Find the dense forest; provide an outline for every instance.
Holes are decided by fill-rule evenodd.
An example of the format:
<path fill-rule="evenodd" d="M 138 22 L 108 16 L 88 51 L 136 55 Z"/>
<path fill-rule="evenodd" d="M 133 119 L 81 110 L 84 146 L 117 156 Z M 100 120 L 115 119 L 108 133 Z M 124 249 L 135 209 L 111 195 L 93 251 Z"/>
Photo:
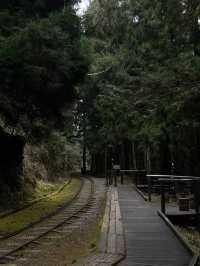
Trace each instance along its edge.
<path fill-rule="evenodd" d="M 0 165 L 0 195 L 13 195 L 17 192 L 26 190 L 27 183 L 34 186 L 34 178 L 54 178 L 80 165 L 80 157 L 82 149 L 82 168 L 84 173 L 88 167 L 94 175 L 101 175 L 110 167 L 112 159 L 126 169 L 145 169 L 152 173 L 172 173 L 186 175 L 200 175 L 200 5 L 198 0 L 92 0 L 84 15 L 80 18 L 76 13 L 76 4 L 80 1 L 14 0 L 0 2 L 0 142 L 1 146 Z"/>
<path fill-rule="evenodd" d="M 172 173 L 188 175 L 200 175 L 200 120 L 199 111 L 200 89 L 199 85 L 200 77 L 200 4 L 198 0 L 186 0 L 182 1 L 172 0 L 146 0 L 118 1 L 94 0 L 90 5 L 83 19 L 84 30 L 87 37 L 90 41 L 92 52 L 92 60 L 91 73 L 104 71 L 98 75 L 89 76 L 84 85 L 84 96 L 86 139 L 86 144 L 92 156 L 92 171 L 100 173 L 104 170 L 104 158 L 114 157 L 115 163 L 119 163 L 123 169 L 146 168 L 149 173 Z M 108 168 L 111 163 L 107 160 Z"/>

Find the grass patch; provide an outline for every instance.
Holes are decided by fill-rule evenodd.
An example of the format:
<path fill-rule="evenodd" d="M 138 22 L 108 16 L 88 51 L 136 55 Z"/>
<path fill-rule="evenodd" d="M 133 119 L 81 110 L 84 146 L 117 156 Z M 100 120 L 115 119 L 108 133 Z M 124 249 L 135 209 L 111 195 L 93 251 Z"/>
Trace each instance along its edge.
<path fill-rule="evenodd" d="M 37 187 L 36 185 L 35 193 L 28 198 L 27 202 L 29 202 L 45 196 L 51 193 L 55 192 L 64 184 L 63 180 L 59 180 L 55 183 L 50 182 L 41 180 L 40 180 L 38 181 L 37 182 Z"/>
<path fill-rule="evenodd" d="M 175 197 L 167 193 L 165 193 L 165 201 L 168 205 L 168 203 L 174 204 L 178 204 L 178 199 Z M 152 193 L 151 196 L 151 202 L 156 203 L 160 203 L 161 201 L 161 195 L 157 193 Z M 148 201 L 148 193 L 146 191 L 142 190 L 141 190 L 147 199 Z"/>
<path fill-rule="evenodd" d="M 187 239 L 193 249 L 194 252 L 200 255 L 200 232 L 194 229 L 186 228 L 177 226 L 178 231 Z"/>
<path fill-rule="evenodd" d="M 59 206 L 65 203 L 71 199 L 80 187 L 80 179 L 73 178 L 71 183 L 58 193 L 52 195 L 43 199 L 35 204 L 27 208 L 16 213 L 0 219 L 0 235 L 6 235 L 22 229 L 29 225 L 29 224 L 34 223 L 38 221 L 48 215 L 57 210 Z M 55 189 L 52 188 L 52 186 L 41 184 L 44 189 L 40 189 L 39 195 L 44 197 L 43 191 L 48 194 L 58 189 L 60 185 L 54 187 Z"/>
<path fill-rule="evenodd" d="M 30 192 L 27 188 L 26 195 L 22 200 L 17 200 L 11 204 L 8 204 L 8 206 L 1 206 L 0 214 L 0 218 L 2 218 L 2 216 L 7 215 L 15 211 L 25 207 L 28 205 L 34 204 L 37 201 L 46 196 L 52 194 L 50 193 L 55 193 L 59 191 L 59 189 L 61 189 L 65 183 L 69 182 L 69 179 L 67 182 L 60 178 L 61 179 L 56 180 L 56 182 L 52 182 L 40 180 L 37 180 L 36 186 L 33 192 L 31 189 Z"/>

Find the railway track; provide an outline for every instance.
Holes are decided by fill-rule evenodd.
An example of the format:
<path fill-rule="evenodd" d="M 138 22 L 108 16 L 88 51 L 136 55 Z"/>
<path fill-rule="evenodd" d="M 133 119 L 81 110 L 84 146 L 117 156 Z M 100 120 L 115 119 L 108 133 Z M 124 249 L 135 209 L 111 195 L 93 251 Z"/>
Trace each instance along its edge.
<path fill-rule="evenodd" d="M 59 231 L 71 224 L 78 218 L 83 214 L 92 206 L 94 198 L 94 181 L 90 178 L 81 178 L 81 188 L 71 201 L 55 215 L 50 217 L 39 223 L 33 225 L 23 230 L 17 234 L 8 237 L 0 241 L 0 265 L 12 265 L 10 263 L 18 259 L 18 253 L 22 252 L 32 244 L 37 244 L 37 248 L 40 243 L 39 241 L 44 237 L 53 232 L 59 233 Z M 13 265 L 17 264 L 12 264 Z"/>

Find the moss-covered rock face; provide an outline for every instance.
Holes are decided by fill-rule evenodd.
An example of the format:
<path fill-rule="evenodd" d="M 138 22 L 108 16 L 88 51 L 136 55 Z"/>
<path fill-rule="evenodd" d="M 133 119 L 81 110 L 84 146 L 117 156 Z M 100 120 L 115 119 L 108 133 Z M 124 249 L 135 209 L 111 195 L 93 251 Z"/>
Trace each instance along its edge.
<path fill-rule="evenodd" d="M 39 145 L 26 143 L 24 137 L 9 134 L 0 129 L 0 204 L 0 210 L 5 210 L 5 209 L 20 205 L 34 194 L 38 180 L 45 181 L 56 181 L 61 178 L 65 178 L 69 173 L 80 169 L 81 157 L 80 146 L 69 143 L 66 138 L 58 134 L 56 137 L 47 140 Z"/>
<path fill-rule="evenodd" d="M 25 183 L 32 184 L 34 185 L 35 180 L 44 180 L 55 181 L 60 178 L 64 177 L 70 172 L 80 170 L 81 166 L 81 149 L 80 145 L 69 142 L 65 136 L 63 136 L 57 132 L 49 138 L 44 142 L 40 143 L 40 145 L 26 144 L 24 150 L 24 177 Z"/>
<path fill-rule="evenodd" d="M 19 136 L 15 136 L 8 133 L 6 133 L 2 130 L 0 130 L 0 166 L 0 193 L 1 203 L 8 200 L 8 198 L 12 198 L 12 195 L 19 192 L 21 190 L 23 183 L 22 175 L 23 163 L 23 152 L 25 144 L 25 141 L 23 137 Z"/>
<path fill-rule="evenodd" d="M 25 146 L 24 153 L 24 164 L 23 162 L 24 169 L 24 173 L 25 181 L 34 186 L 36 178 L 37 179 L 41 180 L 45 180 L 49 179 L 48 176 L 48 174 L 47 167 L 45 167 L 45 163 L 43 159 L 43 157 L 49 158 L 48 157 L 48 153 L 44 146 L 45 145 L 35 146 L 30 144 L 26 144 Z"/>

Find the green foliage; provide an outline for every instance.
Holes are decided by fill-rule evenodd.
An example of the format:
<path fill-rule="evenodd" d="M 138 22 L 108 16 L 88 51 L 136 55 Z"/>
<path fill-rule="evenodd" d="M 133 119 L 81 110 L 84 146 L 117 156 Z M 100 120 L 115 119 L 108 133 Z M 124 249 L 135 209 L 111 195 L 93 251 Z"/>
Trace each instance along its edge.
<path fill-rule="evenodd" d="M 72 143 L 67 142 L 66 136 L 65 136 L 58 132 L 53 132 L 48 141 L 46 144 L 46 146 L 48 153 L 48 163 L 46 167 L 51 168 L 49 172 L 58 176 L 64 172 L 71 171 L 75 171 L 80 169 L 81 161 L 80 152 L 80 148 L 78 144 Z"/>
<path fill-rule="evenodd" d="M 23 150 L 20 151 L 20 160 L 14 160 L 15 164 L 6 168 L 5 162 L 1 162 L 0 178 L 2 187 L 1 196 L 5 200 L 21 199 L 23 185 L 28 183 L 34 188 L 35 178 L 56 178 L 64 175 L 65 171 L 76 169 L 80 164 L 80 147 L 68 142 L 68 136 L 73 135 L 74 127 L 73 121 L 75 101 L 77 97 L 77 91 L 76 87 L 83 79 L 88 70 L 88 66 L 90 62 L 88 45 L 82 33 L 80 18 L 76 15 L 74 6 L 79 0 L 16 0 L 9 0 L 0 2 L 0 128 L 12 135 L 23 135 L 23 140 L 33 148 L 26 154 L 27 145 L 26 145 L 23 162 Z M 12 181 L 7 185 L 4 177 L 6 172 L 9 180 L 10 173 L 14 173 L 14 168 L 21 169 L 24 162 L 24 177 L 14 174 Z M 20 184 L 15 190 L 15 183 Z"/>
<path fill-rule="evenodd" d="M 0 95 L 1 101 L 0 114 L 5 123 L 10 126 L 21 129 L 28 137 L 40 138 L 46 134 L 52 126 L 59 125 L 59 120 L 62 115 L 62 110 L 70 107 L 76 96 L 75 85 L 79 83 L 87 71 L 88 67 L 88 60 L 83 54 L 83 47 L 81 39 L 80 24 L 74 10 L 67 4 L 64 12 L 53 13 L 47 18 L 37 19 L 28 23 L 23 27 L 5 38 L 6 30 L 2 28 L 4 34 L 0 43 L 0 80 L 1 86 Z M 5 15 L 10 14 L 5 11 Z M 14 30 L 11 25 L 10 30 Z M 14 20 L 14 16 L 10 17 Z"/>
<path fill-rule="evenodd" d="M 100 152 L 105 145 L 121 143 L 126 140 L 139 142 L 144 152 L 149 144 L 154 151 L 166 153 L 161 146 L 168 146 L 171 161 L 176 160 L 177 172 L 182 173 L 199 174 L 200 166 L 195 158 L 199 156 L 199 102 L 200 98 L 199 81 L 199 68 L 200 64 L 199 57 L 200 27 L 199 23 L 200 5 L 198 1 L 179 1 L 173 0 L 161 1 L 143 0 L 121 1 L 113 0 L 111 1 L 93 1 L 83 19 L 86 33 L 91 42 L 93 49 L 93 63 L 90 72 L 97 72 L 110 66 L 110 70 L 100 75 L 94 76 L 87 80 L 87 87 L 84 97 L 84 103 L 87 108 L 86 114 L 87 120 L 87 138 L 89 150 L 95 145 Z M 184 155 L 188 158 L 185 163 Z"/>

